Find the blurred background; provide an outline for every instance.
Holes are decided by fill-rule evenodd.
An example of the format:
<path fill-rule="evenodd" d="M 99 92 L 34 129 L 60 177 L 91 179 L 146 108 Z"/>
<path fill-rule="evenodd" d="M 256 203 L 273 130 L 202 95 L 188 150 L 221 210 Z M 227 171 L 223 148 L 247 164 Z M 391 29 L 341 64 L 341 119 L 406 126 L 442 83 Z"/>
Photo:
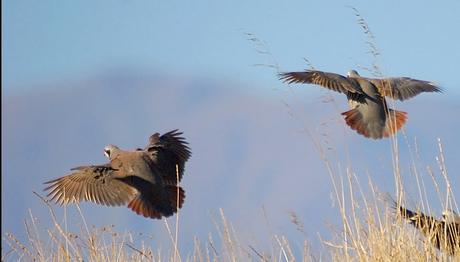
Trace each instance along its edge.
<path fill-rule="evenodd" d="M 186 256 L 196 237 L 203 240 L 217 233 L 213 221 L 219 218 L 220 207 L 243 241 L 262 247 L 272 233 L 287 235 L 301 249 L 304 236 L 290 220 L 293 211 L 304 225 L 306 236 L 316 250 L 320 249 L 320 239 L 330 238 L 329 226 L 341 224 L 332 184 L 326 164 L 330 161 L 333 172 L 339 180 L 345 178 L 347 168 L 355 173 L 367 194 L 369 179 L 382 192 L 395 193 L 391 140 L 368 140 L 346 127 L 339 113 L 348 110 L 345 96 L 311 85 L 285 85 L 278 80 L 277 71 L 299 71 L 313 66 L 317 69 L 344 74 L 351 69 L 357 69 L 363 76 L 372 76 L 368 69 L 377 64 L 384 76 L 406 76 L 435 82 L 444 89 L 444 94 L 422 94 L 406 102 L 391 106 L 408 113 L 408 119 L 403 132 L 398 134 L 401 173 L 411 208 L 420 203 L 414 170 L 426 181 L 431 182 L 430 168 L 444 190 L 437 159 L 439 155 L 438 138 L 442 141 L 448 175 L 457 200 L 460 186 L 460 144 L 458 136 L 460 106 L 459 49 L 460 2 L 380 1 L 187 1 L 6 1 L 2 2 L 2 238 L 7 231 L 26 239 L 24 220 L 32 213 L 45 228 L 52 225 L 47 207 L 32 192 L 43 194 L 43 182 L 67 174 L 70 168 L 81 165 L 104 163 L 103 146 L 112 143 L 128 150 L 144 146 L 152 133 L 181 129 L 193 152 L 181 184 L 186 189 L 186 201 L 180 212 L 180 245 Z M 143 218 L 124 207 L 110 208 L 84 202 L 81 207 L 87 223 L 94 226 L 113 225 L 120 232 L 141 232 L 152 235 L 151 247 L 169 247 L 170 240 L 163 221 Z M 74 205 L 66 209 L 55 206 L 60 220 L 66 211 L 69 229 L 80 230 L 82 220 Z M 436 190 L 427 183 L 427 193 L 434 214 L 439 216 L 442 210 Z M 364 31 L 360 18 L 364 18 L 374 37 Z M 379 54 L 373 53 L 369 41 L 375 43 Z"/>

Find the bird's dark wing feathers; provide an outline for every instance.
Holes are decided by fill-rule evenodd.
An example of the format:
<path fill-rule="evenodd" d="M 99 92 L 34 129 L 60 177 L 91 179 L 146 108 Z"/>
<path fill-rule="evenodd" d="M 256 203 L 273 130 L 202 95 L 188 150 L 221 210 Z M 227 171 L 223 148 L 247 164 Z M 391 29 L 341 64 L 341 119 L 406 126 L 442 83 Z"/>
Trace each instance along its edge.
<path fill-rule="evenodd" d="M 376 86 L 383 95 L 401 101 L 406 100 L 415 96 L 423 92 L 442 92 L 442 89 L 431 82 L 409 78 L 410 77 L 400 77 L 396 78 L 390 78 L 378 79 L 366 78 Z"/>
<path fill-rule="evenodd" d="M 348 92 L 361 94 L 363 93 L 359 85 L 355 79 L 346 77 L 339 74 L 332 73 L 312 70 L 308 70 L 301 72 L 294 72 L 280 73 L 279 76 L 280 80 L 289 84 L 294 83 L 306 83 L 319 85 L 327 88 L 334 91 L 342 93 L 347 94 Z"/>
<path fill-rule="evenodd" d="M 108 165 L 104 165 L 82 166 L 71 169 L 74 172 L 69 175 L 53 180 L 46 182 L 49 186 L 43 190 L 48 191 L 48 197 L 52 200 L 59 204 L 65 204 L 83 201 L 89 201 L 108 206 L 119 206 L 127 203 L 133 198 L 136 193 L 136 190 L 127 184 L 116 178 L 115 172 L 117 171 Z"/>
<path fill-rule="evenodd" d="M 184 134 L 177 130 L 173 130 L 160 136 L 158 132 L 150 137 L 149 145 L 146 146 L 144 150 L 150 152 L 155 164 L 155 167 L 159 170 L 166 184 L 175 185 L 182 179 L 185 163 L 191 156 L 191 152 L 185 139 L 180 135 Z M 176 171 L 176 164 L 178 167 L 178 175 Z"/>
<path fill-rule="evenodd" d="M 430 216 L 426 215 L 421 212 L 415 212 L 400 206 L 399 208 L 399 212 L 402 217 L 410 221 L 411 224 L 418 228 L 426 227 L 430 227 L 435 223 L 436 219 Z"/>

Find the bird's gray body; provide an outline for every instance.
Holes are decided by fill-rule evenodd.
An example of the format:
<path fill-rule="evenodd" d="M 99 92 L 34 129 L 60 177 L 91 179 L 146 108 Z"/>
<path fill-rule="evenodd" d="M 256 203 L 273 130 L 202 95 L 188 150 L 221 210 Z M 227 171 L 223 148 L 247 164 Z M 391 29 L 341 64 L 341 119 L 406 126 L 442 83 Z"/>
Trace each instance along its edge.
<path fill-rule="evenodd" d="M 138 214 L 152 218 L 158 218 L 170 216 L 181 207 L 185 197 L 184 190 L 178 184 L 183 173 L 185 163 L 189 158 L 191 153 L 185 141 L 176 130 L 161 135 L 157 134 L 151 136 L 157 138 L 154 145 L 151 139 L 146 148 L 132 151 L 125 151 L 113 145 L 109 145 L 104 148 L 104 153 L 110 160 L 109 164 L 101 165 L 83 166 L 72 169 L 74 172 L 69 175 L 47 182 L 48 186 L 45 190 L 49 191 L 48 197 L 60 204 L 65 204 L 83 201 L 90 201 L 104 205 L 115 206 L 128 204 L 128 207 Z M 180 177 L 175 173 L 176 166 L 181 166 Z"/>
<path fill-rule="evenodd" d="M 440 88 L 430 82 L 405 77 L 393 78 L 376 79 L 361 77 L 355 70 L 351 70 L 346 77 L 338 74 L 313 70 L 307 70 L 302 72 L 289 72 L 280 74 L 280 79 L 288 83 L 306 83 L 319 85 L 346 95 L 351 110 L 341 113 L 344 115 L 346 123 L 360 134 L 371 138 L 378 139 L 392 135 L 403 126 L 406 120 L 406 113 L 394 110 L 388 108 L 386 103 L 385 96 L 400 100 L 405 100 L 415 96 L 422 92 L 441 92 Z"/>
<path fill-rule="evenodd" d="M 387 112 L 387 105 L 385 99 L 381 95 L 375 85 L 366 79 L 359 76 L 359 74 L 353 70 L 348 73 L 348 77 L 355 79 L 361 89 L 363 93 L 358 99 L 349 96 L 347 97 L 349 105 L 351 109 L 356 109 L 362 116 L 362 122 L 366 124 L 366 128 L 370 137 L 375 138 L 379 138 L 384 132 L 386 126 L 388 113 Z"/>
<path fill-rule="evenodd" d="M 109 157 L 111 166 L 116 169 L 115 174 L 116 177 L 126 177 L 135 176 L 140 178 L 148 182 L 153 185 L 159 184 L 161 187 L 163 182 L 161 178 L 155 170 L 155 161 L 151 158 L 147 152 L 143 151 L 126 151 L 122 150 L 115 146 L 109 145 L 112 151 Z"/>

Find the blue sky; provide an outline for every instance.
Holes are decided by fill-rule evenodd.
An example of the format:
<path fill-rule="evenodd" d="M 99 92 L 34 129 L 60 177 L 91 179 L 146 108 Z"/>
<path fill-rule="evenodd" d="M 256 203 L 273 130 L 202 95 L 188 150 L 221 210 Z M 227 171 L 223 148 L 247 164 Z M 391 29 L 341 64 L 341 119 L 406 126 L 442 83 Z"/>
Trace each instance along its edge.
<path fill-rule="evenodd" d="M 323 103 L 327 91 L 318 87 L 306 86 L 287 87 L 279 81 L 273 68 L 255 65 L 279 64 L 280 70 L 301 70 L 307 68 L 306 57 L 317 69 L 345 74 L 349 69 L 356 68 L 364 75 L 370 75 L 360 67 L 370 67 L 375 59 L 369 52 L 368 40 L 349 5 L 357 8 L 370 27 L 380 52 L 377 62 L 386 76 L 407 76 L 437 82 L 445 89 L 444 94 L 422 94 L 395 107 L 410 113 L 404 132 L 399 134 L 403 174 L 414 207 L 418 202 L 411 166 L 413 158 L 428 184 L 432 180 L 425 172 L 428 165 L 437 171 L 435 157 L 439 154 L 436 142 L 439 136 L 445 144 L 446 160 L 454 188 L 460 183 L 455 173 L 460 167 L 456 112 L 460 112 L 458 66 L 460 59 L 460 2 L 396 1 L 129 1 L 2 1 L 2 103 L 2 153 L 2 182 L 2 215 L 2 229 L 24 236 L 22 223 L 30 208 L 46 223 L 50 216 L 31 191 L 42 191 L 42 182 L 65 174 L 72 166 L 103 162 L 102 148 L 107 144 L 117 144 L 124 148 L 141 147 L 152 132 L 164 132 L 177 128 L 183 130 L 193 152 L 184 181 L 187 199 L 182 210 L 184 241 L 191 241 L 196 234 L 204 240 L 213 227 L 210 223 L 197 229 L 194 221 L 211 221 L 210 214 L 223 207 L 231 222 L 250 239 L 267 232 L 260 222 L 265 207 L 277 234 L 299 235 L 288 220 L 287 211 L 297 212 L 313 242 L 319 247 L 317 233 L 328 234 L 326 223 L 340 223 L 340 218 L 331 203 L 331 183 L 313 140 L 333 149 L 327 152 L 337 174 L 344 174 L 349 162 L 364 186 L 369 176 L 385 192 L 394 192 L 389 140 L 367 140 L 347 128 L 339 113 L 347 109 L 344 96 L 334 93 L 335 103 Z M 125 208 L 106 208 L 84 203 L 83 208 L 89 222 L 105 226 L 107 211 L 120 231 L 131 230 L 135 231 L 164 229 L 162 224 L 138 217 Z M 264 45 L 258 47 L 245 33 L 253 33 Z M 314 140 L 301 131 L 306 127 L 312 132 Z M 421 148 L 417 155 L 412 151 L 415 141 Z M 269 50 L 271 55 L 262 54 L 261 50 Z M 437 195 L 431 187 L 429 196 Z"/>
<path fill-rule="evenodd" d="M 187 2 L 149 1 L 126 1 L 2 1 L 2 10 L 2 85 L 6 91 L 14 93 L 36 88 L 36 84 L 84 77 L 96 72 L 119 67 L 176 74 L 200 75 L 215 78 L 234 79 L 260 86 L 276 85 L 274 73 L 251 65 L 270 62 L 255 52 L 252 44 L 246 40 L 244 32 L 254 33 L 265 42 L 282 69 L 291 70 L 307 68 L 302 57 L 307 58 L 319 69 L 344 73 L 351 68 L 370 65 L 372 58 L 367 52 L 366 38 L 356 21 L 354 13 L 348 6 L 356 7 L 369 24 L 381 53 L 380 65 L 385 75 L 406 75 L 435 81 L 447 87 L 450 92 L 458 94 L 457 62 L 460 58 L 458 26 L 460 26 L 460 2 L 452 0 L 441 3 L 426 1 L 256 1 L 191 1 Z"/>

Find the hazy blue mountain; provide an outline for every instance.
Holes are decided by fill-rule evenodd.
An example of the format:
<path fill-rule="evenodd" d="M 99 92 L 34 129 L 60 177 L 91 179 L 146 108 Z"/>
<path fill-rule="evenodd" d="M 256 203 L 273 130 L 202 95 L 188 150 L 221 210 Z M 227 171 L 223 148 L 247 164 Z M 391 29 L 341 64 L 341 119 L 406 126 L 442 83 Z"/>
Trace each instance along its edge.
<path fill-rule="evenodd" d="M 116 72 L 88 79 L 51 85 L 45 91 L 2 97 L 2 233 L 11 232 L 24 238 L 23 222 L 31 210 L 44 226 L 50 226 L 48 210 L 31 191 L 42 193 L 43 182 L 67 174 L 72 167 L 87 164 L 104 163 L 103 147 L 108 144 L 114 144 L 126 149 L 143 147 L 152 133 L 181 129 L 192 149 L 192 157 L 187 164 L 182 184 L 186 191 L 186 201 L 180 213 L 181 245 L 193 245 L 193 235 L 205 241 L 210 232 L 215 232 L 213 217 L 217 218 L 221 207 L 243 240 L 266 242 L 271 230 L 295 239 L 304 238 L 290 221 L 288 212 L 294 211 L 303 223 L 310 240 L 318 242 L 317 234 L 329 237 L 327 224 L 341 225 L 339 214 L 334 204 L 333 186 L 317 145 L 322 148 L 336 175 L 345 178 L 346 166 L 353 167 L 366 193 L 369 176 L 380 191 L 394 193 L 390 140 L 368 140 L 346 127 L 339 113 L 348 110 L 345 97 L 309 85 L 288 87 L 275 81 L 273 86 L 261 87 L 215 79 L 198 79 Z M 397 103 L 396 108 L 410 113 L 406 127 L 407 141 L 402 133 L 398 135 L 402 175 L 411 197 L 417 202 L 417 187 L 410 172 L 412 158 L 427 182 L 431 180 L 426 173 L 426 166 L 432 166 L 435 174 L 439 174 L 435 158 L 438 154 L 436 138 L 440 137 L 444 145 L 447 167 L 454 192 L 459 195 L 460 144 L 458 136 L 460 105 L 458 98 L 450 98 L 448 94 L 423 94 L 404 103 Z M 163 221 L 147 219 L 137 215 L 125 207 L 111 208 L 86 203 L 81 205 L 87 222 L 96 225 L 114 224 L 117 230 L 149 233 L 153 235 L 152 245 L 168 245 L 169 241 Z M 69 224 L 78 230 L 82 223 L 74 205 L 67 208 Z M 55 206 L 61 219 L 65 208 Z M 434 189 L 428 186 L 428 195 L 436 196 Z M 439 201 L 435 199 L 434 207 L 439 207 Z M 415 151 L 414 136 L 419 149 Z M 270 224 L 265 221 L 264 209 Z"/>

